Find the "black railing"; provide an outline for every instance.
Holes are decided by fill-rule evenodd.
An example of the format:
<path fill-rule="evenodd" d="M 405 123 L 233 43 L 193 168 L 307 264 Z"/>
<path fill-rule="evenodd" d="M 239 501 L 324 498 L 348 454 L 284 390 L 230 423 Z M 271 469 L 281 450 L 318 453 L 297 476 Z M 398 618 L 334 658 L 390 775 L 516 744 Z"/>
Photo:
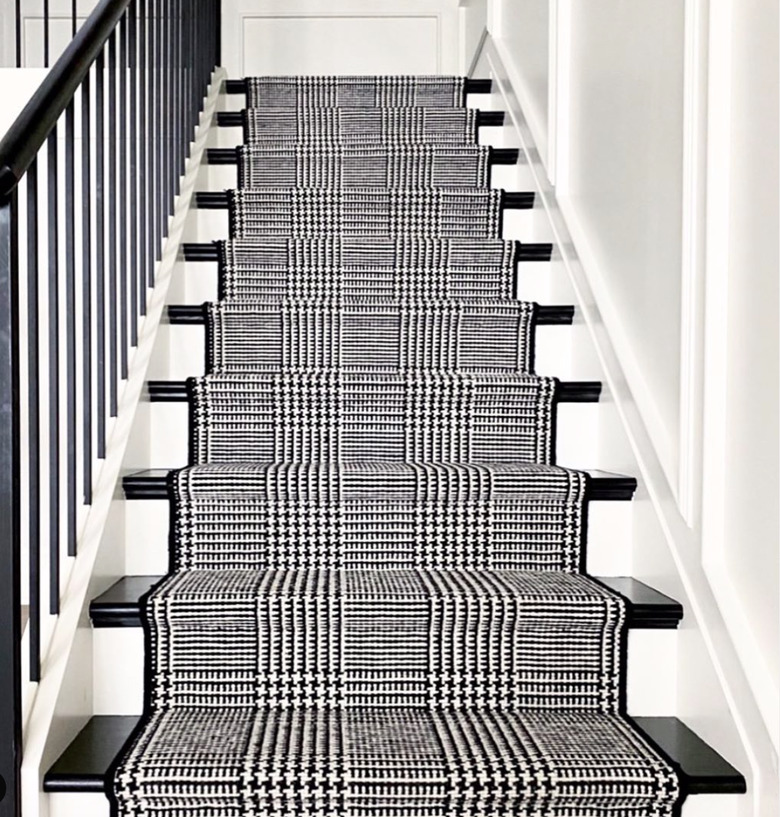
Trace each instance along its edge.
<path fill-rule="evenodd" d="M 96 459 L 105 458 L 109 418 L 117 416 L 122 382 L 126 378 L 156 265 L 160 258 L 182 173 L 212 71 L 219 62 L 220 0 L 101 0 L 78 32 L 73 3 L 73 39 L 0 144 L 0 656 L 0 817 L 20 814 L 19 783 L 21 735 L 21 647 L 23 585 L 29 597 L 29 680 L 41 679 L 41 619 L 60 610 L 60 563 L 77 554 L 79 511 L 91 502 Z M 48 2 L 45 17 L 45 51 L 48 45 Z"/>

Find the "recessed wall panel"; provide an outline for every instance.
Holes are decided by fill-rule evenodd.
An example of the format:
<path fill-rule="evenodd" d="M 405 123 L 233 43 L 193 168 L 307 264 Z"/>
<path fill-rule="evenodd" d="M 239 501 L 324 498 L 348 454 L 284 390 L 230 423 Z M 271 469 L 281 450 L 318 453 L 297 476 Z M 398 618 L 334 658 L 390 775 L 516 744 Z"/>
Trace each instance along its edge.
<path fill-rule="evenodd" d="M 362 73 L 414 74 L 437 73 L 439 69 L 438 17 L 432 16 L 278 16 L 274 17 L 244 17 L 243 22 L 243 64 L 246 75 L 281 74 L 339 74 Z"/>

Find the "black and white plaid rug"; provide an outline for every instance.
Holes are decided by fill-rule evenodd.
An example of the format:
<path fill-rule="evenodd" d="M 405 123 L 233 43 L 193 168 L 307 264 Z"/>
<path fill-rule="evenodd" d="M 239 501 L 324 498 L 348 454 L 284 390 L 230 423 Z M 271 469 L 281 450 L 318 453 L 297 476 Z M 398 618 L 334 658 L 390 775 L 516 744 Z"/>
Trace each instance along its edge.
<path fill-rule="evenodd" d="M 501 191 L 488 189 L 484 149 L 475 147 L 475 115 L 464 108 L 465 80 L 443 77 L 249 79 L 240 179 L 244 189 L 229 193 L 231 240 L 218 242 L 220 302 L 207 305 L 206 376 L 189 379 L 191 466 L 171 474 L 171 573 L 145 600 L 147 665 L 145 718 L 116 768 L 111 796 L 120 817 L 669 817 L 680 799 L 677 775 L 625 718 L 626 602 L 584 574 L 586 475 L 554 465 L 557 380 L 533 373 L 536 305 L 516 300 L 517 245 L 501 239 Z"/>

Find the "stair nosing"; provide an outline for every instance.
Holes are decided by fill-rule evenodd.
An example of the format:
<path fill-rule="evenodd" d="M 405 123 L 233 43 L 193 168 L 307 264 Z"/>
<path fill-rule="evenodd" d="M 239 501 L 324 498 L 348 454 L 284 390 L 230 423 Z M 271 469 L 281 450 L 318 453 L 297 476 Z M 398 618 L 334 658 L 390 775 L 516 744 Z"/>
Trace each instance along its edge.
<path fill-rule="evenodd" d="M 631 629 L 677 629 L 683 616 L 683 609 L 680 603 L 640 581 L 629 577 L 611 577 L 589 576 L 598 584 L 620 594 L 627 601 L 628 625 Z M 89 608 L 92 626 L 98 629 L 132 627 L 142 627 L 141 617 L 140 598 L 101 602 L 103 597 L 112 593 L 116 594 L 118 586 L 129 580 L 137 580 L 144 593 L 166 577 L 161 575 L 125 576 L 92 601 Z M 627 583 L 633 592 L 646 596 L 651 594 L 660 600 L 655 604 L 634 601 L 625 592 Z M 129 588 L 132 593 L 137 593 L 140 588 Z"/>
<path fill-rule="evenodd" d="M 746 791 L 745 777 L 675 716 L 640 717 L 627 715 L 627 718 L 652 745 L 672 763 L 678 772 L 684 795 L 709 794 L 740 794 Z M 108 772 L 139 723 L 141 716 L 94 715 L 44 775 L 43 790 L 48 793 L 80 793 L 107 792 L 109 784 Z M 98 742 L 103 739 L 104 748 L 93 747 L 93 755 L 100 753 L 101 769 L 91 768 L 86 771 L 61 770 L 63 766 L 72 768 L 77 762 L 75 745 L 88 744 L 87 734 Z M 663 737 L 673 733 L 686 739 L 691 755 L 677 758 Z M 693 746 L 698 753 L 710 758 L 710 763 L 718 768 L 709 773 L 689 771 L 691 763 L 696 763 Z M 120 748 L 110 751 L 104 747 L 108 737 L 113 746 L 119 744 Z"/>
<path fill-rule="evenodd" d="M 172 304 L 167 306 L 167 314 L 168 322 L 172 325 L 206 325 L 206 304 Z M 536 316 L 536 326 L 568 325 L 572 324 L 576 308 L 572 305 L 560 304 L 562 305 L 537 305 Z"/>
<path fill-rule="evenodd" d="M 631 476 L 596 470 L 586 470 L 590 477 L 586 494 L 586 501 L 631 501 L 637 489 L 637 479 Z M 129 473 L 122 479 L 125 498 L 130 500 L 159 499 L 169 499 L 168 479 L 171 472 L 179 469 L 156 468 Z"/>

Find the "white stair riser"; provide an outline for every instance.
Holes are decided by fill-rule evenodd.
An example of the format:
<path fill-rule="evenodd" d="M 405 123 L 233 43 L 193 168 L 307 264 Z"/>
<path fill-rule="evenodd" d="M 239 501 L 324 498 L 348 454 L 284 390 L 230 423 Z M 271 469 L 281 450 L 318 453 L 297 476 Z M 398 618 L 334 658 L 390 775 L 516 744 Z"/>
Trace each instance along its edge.
<path fill-rule="evenodd" d="M 110 817 L 109 803 L 105 795 L 80 793 L 76 794 L 57 793 L 49 796 L 50 808 L 49 817 Z M 683 804 L 682 817 L 738 817 L 740 795 L 697 795 L 688 798 Z"/>
<path fill-rule="evenodd" d="M 94 714 L 113 715 L 139 714 L 142 710 L 143 697 L 144 637 L 141 627 L 96 628 L 93 633 L 93 654 Z M 678 633 L 672 630 L 630 630 L 629 635 L 627 677 L 627 703 L 629 713 L 637 715 L 674 715 L 676 677 L 674 668 Z"/>
<path fill-rule="evenodd" d="M 593 575 L 616 576 L 627 576 L 632 574 L 630 542 L 633 515 L 631 502 L 604 502 L 596 501 L 588 503 L 587 536 L 587 569 Z M 125 566 L 127 575 L 154 575 L 168 572 L 168 548 L 170 521 L 170 506 L 167 500 L 131 500 L 126 502 L 125 515 L 127 549 Z"/>

